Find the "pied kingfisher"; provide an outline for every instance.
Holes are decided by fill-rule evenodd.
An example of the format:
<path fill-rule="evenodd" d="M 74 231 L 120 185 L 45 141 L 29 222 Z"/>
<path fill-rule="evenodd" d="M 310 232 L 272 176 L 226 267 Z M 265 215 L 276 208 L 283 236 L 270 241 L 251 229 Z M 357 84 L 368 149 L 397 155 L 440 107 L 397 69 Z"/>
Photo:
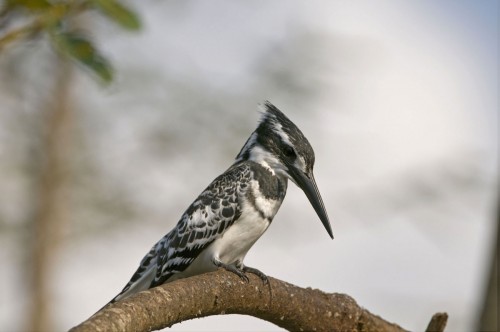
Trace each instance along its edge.
<path fill-rule="evenodd" d="M 151 248 L 149 252 L 142 260 L 138 269 L 124 288 L 110 303 L 116 302 L 133 294 L 177 279 L 215 270 L 221 267 L 238 275 L 242 280 L 249 281 L 246 272 L 255 274 L 267 283 L 267 276 L 257 269 L 245 266 L 243 260 L 248 251 L 267 229 L 277 212 L 285 196 L 288 177 L 304 191 L 331 238 L 333 239 L 331 227 L 324 205 L 313 176 L 313 169 L 315 158 L 312 147 L 297 126 L 288 119 L 280 110 L 270 103 L 266 101 L 258 127 L 251 135 L 237 156 L 233 165 L 211 183 L 187 209 L 175 227 Z"/>

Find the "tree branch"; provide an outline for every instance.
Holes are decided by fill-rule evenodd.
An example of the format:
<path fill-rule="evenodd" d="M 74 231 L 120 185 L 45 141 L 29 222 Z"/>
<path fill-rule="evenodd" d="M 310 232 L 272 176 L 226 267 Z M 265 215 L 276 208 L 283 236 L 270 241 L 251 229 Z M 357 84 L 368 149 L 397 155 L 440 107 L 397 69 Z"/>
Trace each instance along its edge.
<path fill-rule="evenodd" d="M 448 317 L 447 313 L 438 313 L 434 314 L 430 321 L 426 330 L 426 332 L 440 332 L 444 331 L 447 321 Z"/>
<path fill-rule="evenodd" d="M 232 273 L 220 270 L 213 272 L 175 281 L 134 295 L 117 303 L 107 306 L 84 322 L 70 330 L 70 332 L 113 331 L 150 331 L 164 328 L 185 320 L 219 314 L 241 314 L 253 316 L 270 322 L 291 331 L 378 331 L 397 332 L 406 331 L 397 325 L 386 321 L 362 308 L 350 296 L 343 294 L 328 294 L 316 289 L 298 287 L 280 280 L 269 277 L 269 284 L 265 285 L 258 277 L 249 274 L 250 282 L 245 283 Z"/>

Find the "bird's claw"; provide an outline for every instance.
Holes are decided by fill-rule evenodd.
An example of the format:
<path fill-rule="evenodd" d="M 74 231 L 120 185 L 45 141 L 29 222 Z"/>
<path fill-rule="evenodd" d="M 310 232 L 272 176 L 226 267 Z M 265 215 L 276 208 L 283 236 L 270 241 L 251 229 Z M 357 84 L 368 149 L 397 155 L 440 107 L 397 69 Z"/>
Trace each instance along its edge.
<path fill-rule="evenodd" d="M 219 261 L 214 261 L 214 263 L 217 267 L 221 267 L 225 269 L 227 271 L 231 272 L 235 274 L 244 282 L 249 283 L 249 279 L 247 275 L 243 272 L 246 272 L 242 269 L 237 268 L 236 266 L 232 265 L 225 264 Z"/>
<path fill-rule="evenodd" d="M 268 284 L 269 282 L 268 278 L 264 273 L 259 270 L 255 268 L 244 266 L 242 267 L 242 271 L 246 273 L 246 272 L 254 274 L 260 278 L 264 284 Z"/>
<path fill-rule="evenodd" d="M 241 280 L 247 283 L 249 283 L 249 279 L 247 275 L 244 273 L 251 273 L 257 276 L 261 279 L 264 284 L 269 284 L 269 282 L 268 278 L 264 273 L 259 270 L 258 269 L 242 265 L 242 263 L 240 266 L 234 265 L 229 265 L 221 262 L 217 260 L 214 260 L 214 264 L 218 267 L 221 267 L 225 269 L 225 270 L 233 273 L 240 277 Z"/>

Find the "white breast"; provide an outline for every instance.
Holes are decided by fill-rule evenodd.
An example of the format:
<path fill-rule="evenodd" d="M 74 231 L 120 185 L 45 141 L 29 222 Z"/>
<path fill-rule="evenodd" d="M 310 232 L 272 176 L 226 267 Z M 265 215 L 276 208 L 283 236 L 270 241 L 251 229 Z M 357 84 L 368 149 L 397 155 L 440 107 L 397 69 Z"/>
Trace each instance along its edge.
<path fill-rule="evenodd" d="M 238 220 L 224 233 L 222 237 L 215 241 L 212 245 L 213 255 L 226 264 L 232 264 L 238 261 L 242 261 L 246 254 L 255 242 L 259 239 L 269 226 L 270 222 L 266 219 L 262 218 L 260 214 L 251 206 L 247 206 L 243 210 L 242 214 Z"/>
<path fill-rule="evenodd" d="M 226 264 L 233 264 L 238 261 L 242 262 L 246 254 L 252 246 L 260 237 L 268 227 L 270 223 L 268 220 L 261 218 L 260 214 L 252 208 L 248 207 L 243 210 L 239 219 L 231 226 L 227 229 L 221 237 L 216 240 L 204 250 L 200 254 L 183 272 L 174 275 L 168 280 L 171 281 L 211 271 L 215 271 L 217 268 L 213 263 L 214 258 Z"/>
<path fill-rule="evenodd" d="M 265 199 L 259 194 L 259 186 L 257 181 L 252 180 L 248 190 L 252 190 L 254 194 L 257 209 L 249 202 L 244 197 L 240 196 L 242 214 L 222 235 L 204 250 L 200 254 L 184 271 L 171 277 L 169 281 L 215 270 L 217 269 L 213 262 L 214 258 L 225 264 L 234 264 L 242 261 L 249 250 L 268 228 L 272 219 L 278 211 L 282 201 Z M 262 216 L 259 210 L 263 213 L 266 218 Z"/>

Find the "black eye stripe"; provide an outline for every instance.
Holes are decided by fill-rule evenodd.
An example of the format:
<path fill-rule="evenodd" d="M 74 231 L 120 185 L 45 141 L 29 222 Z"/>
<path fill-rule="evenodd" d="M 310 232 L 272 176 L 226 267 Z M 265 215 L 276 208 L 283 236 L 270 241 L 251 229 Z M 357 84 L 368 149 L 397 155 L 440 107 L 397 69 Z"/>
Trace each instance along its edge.
<path fill-rule="evenodd" d="M 284 152 L 285 156 L 290 157 L 295 157 L 296 155 L 296 154 L 293 148 L 289 146 L 287 146 L 284 148 Z"/>

